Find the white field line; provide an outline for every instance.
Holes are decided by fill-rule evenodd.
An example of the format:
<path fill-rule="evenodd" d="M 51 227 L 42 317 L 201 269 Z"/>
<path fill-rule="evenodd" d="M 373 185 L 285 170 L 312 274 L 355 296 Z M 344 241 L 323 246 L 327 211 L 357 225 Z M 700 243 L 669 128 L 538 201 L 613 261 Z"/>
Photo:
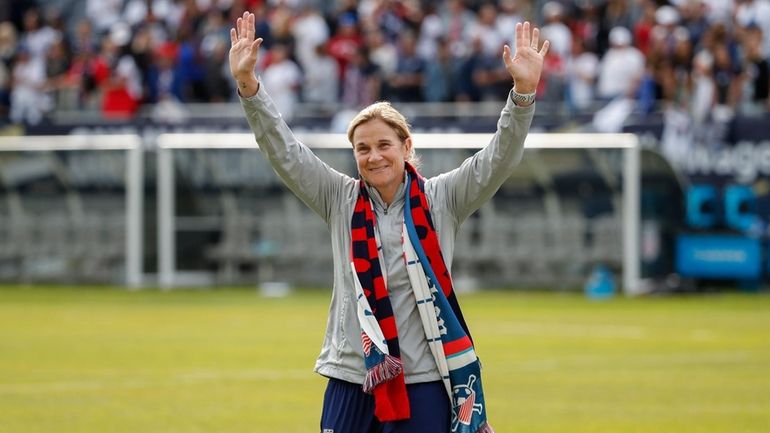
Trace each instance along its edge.
<path fill-rule="evenodd" d="M 124 379 L 120 378 L 88 378 L 83 380 L 67 381 L 56 381 L 25 383 L 14 383 L 0 384 L 0 395 L 19 394 L 35 394 L 55 392 L 73 392 L 106 389 L 129 389 L 201 384 L 210 382 L 229 381 L 252 381 L 256 382 L 275 381 L 300 381 L 313 379 L 315 376 L 310 370 L 246 370 L 221 372 L 216 370 L 194 370 L 175 374 L 157 379 L 145 378 Z"/>

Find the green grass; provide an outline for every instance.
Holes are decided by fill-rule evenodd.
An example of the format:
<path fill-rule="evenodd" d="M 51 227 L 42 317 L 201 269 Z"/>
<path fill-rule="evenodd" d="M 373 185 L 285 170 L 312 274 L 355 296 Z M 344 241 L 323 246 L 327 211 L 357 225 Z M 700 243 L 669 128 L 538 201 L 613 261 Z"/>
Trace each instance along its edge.
<path fill-rule="evenodd" d="M 24 288 L 0 287 L 0 433 L 69 433 L 317 432 L 325 380 L 311 372 L 324 332 L 329 295 L 326 291 L 304 292 L 282 299 L 264 299 L 252 290 L 185 291 L 168 292 L 150 291 L 130 292 L 106 288 Z M 460 296 L 484 365 L 485 387 L 491 424 L 500 432 L 555 433 L 720 433 L 767 432 L 770 427 L 770 297 L 766 294 L 668 297 L 591 302 L 578 295 L 511 292 L 488 292 Z"/>

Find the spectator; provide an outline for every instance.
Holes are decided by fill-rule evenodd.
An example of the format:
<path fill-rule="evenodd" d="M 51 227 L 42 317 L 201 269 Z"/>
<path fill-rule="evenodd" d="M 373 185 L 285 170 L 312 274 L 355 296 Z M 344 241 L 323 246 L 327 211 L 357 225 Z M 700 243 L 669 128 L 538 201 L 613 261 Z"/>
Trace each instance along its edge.
<path fill-rule="evenodd" d="M 477 83 L 476 74 L 483 66 L 482 65 L 485 60 L 482 51 L 482 45 L 480 40 L 476 39 L 471 41 L 469 55 L 462 59 L 457 76 L 457 92 L 454 99 L 458 102 L 480 101 L 481 97 L 480 89 Z"/>
<path fill-rule="evenodd" d="M 370 58 L 374 64 L 378 66 L 382 74 L 386 77 L 395 73 L 398 63 L 398 52 L 395 46 L 386 40 L 383 33 L 378 29 L 371 29 L 366 34 L 365 43 L 368 50 Z"/>
<path fill-rule="evenodd" d="M 85 11 L 87 19 L 92 23 L 97 34 L 103 34 L 109 30 L 112 26 L 121 20 L 121 16 L 124 0 L 86 0 L 86 6 Z"/>
<path fill-rule="evenodd" d="M 102 97 L 101 109 L 104 116 L 108 118 L 127 118 L 132 116 L 137 110 L 142 97 L 142 84 L 140 71 L 133 58 L 128 52 L 128 45 L 132 36 L 127 25 L 116 25 L 109 34 L 103 38 L 100 55 L 100 61 L 107 70 L 107 76 L 99 84 Z"/>
<path fill-rule="evenodd" d="M 303 99 L 307 102 L 319 103 L 328 107 L 332 106 L 338 101 L 339 95 L 339 81 L 335 78 L 340 75 L 338 69 L 338 65 L 335 59 L 331 58 L 326 51 L 326 44 L 319 44 L 316 48 L 313 56 L 307 61 L 313 66 L 305 69 L 303 84 Z"/>
<path fill-rule="evenodd" d="M 763 49 L 763 39 L 762 30 L 757 26 L 750 26 L 745 29 L 744 35 L 743 46 L 745 55 L 744 64 L 748 93 L 744 99 L 748 100 L 744 108 L 744 112 L 752 114 L 764 112 L 769 107 L 770 87 L 770 67 L 768 63 L 768 58 Z"/>
<path fill-rule="evenodd" d="M 391 99 L 399 102 L 418 102 L 423 101 L 421 91 L 423 84 L 423 75 L 425 67 L 425 62 L 417 55 L 416 48 L 416 40 L 415 35 L 411 32 L 403 32 L 399 38 L 399 54 L 397 66 L 395 73 L 387 77 L 387 84 L 389 92 L 387 99 Z"/>
<path fill-rule="evenodd" d="M 455 60 L 451 55 L 451 51 L 448 41 L 439 38 L 436 54 L 430 58 L 426 59 L 425 72 L 425 78 L 423 88 L 423 93 L 427 102 L 447 102 L 451 101 L 455 92 L 455 83 L 458 66 Z"/>
<path fill-rule="evenodd" d="M 609 34 L 610 48 L 601 60 L 597 88 L 597 93 L 600 98 L 607 100 L 622 96 L 627 97 L 633 97 L 645 69 L 645 60 L 640 51 L 631 45 L 631 35 L 628 29 L 621 27 L 615 27 Z"/>
<path fill-rule="evenodd" d="M 566 65 L 566 98 L 568 106 L 572 112 L 580 111 L 588 109 L 594 101 L 594 87 L 598 73 L 599 61 L 598 56 L 594 53 L 586 49 L 584 42 L 581 38 L 575 38 L 573 41 L 572 53 Z"/>
<path fill-rule="evenodd" d="M 38 10 L 34 8 L 27 11 L 24 15 L 24 21 L 23 25 L 24 31 L 21 41 L 28 51 L 32 61 L 43 63 L 42 67 L 44 68 L 45 58 L 50 47 L 63 36 L 60 33 L 49 26 L 43 24 Z"/>
<path fill-rule="evenodd" d="M 210 102 L 224 103 L 230 100 L 233 93 L 233 89 L 231 85 L 232 81 L 229 74 L 229 64 L 228 60 L 229 44 L 224 41 L 216 38 L 209 47 L 204 59 L 204 65 L 203 65 L 205 77 L 204 84 L 206 92 L 206 100 Z"/>
<path fill-rule="evenodd" d="M 741 98 L 741 92 L 743 84 L 743 76 L 741 67 L 738 63 L 734 62 L 726 45 L 721 44 L 715 46 L 712 52 L 714 59 L 713 73 L 716 90 L 716 101 L 715 114 L 719 122 L 728 122 L 733 116 L 736 108 Z"/>
<path fill-rule="evenodd" d="M 466 8 L 462 0 L 448 0 L 446 7 L 441 15 L 444 28 L 444 34 L 450 45 L 453 57 L 465 57 L 470 54 L 465 37 L 465 29 L 469 27 L 475 20 L 474 14 Z"/>
<path fill-rule="evenodd" d="M 302 78 L 301 71 L 297 64 L 289 58 L 289 54 L 288 47 L 275 42 L 270 51 L 270 63 L 264 71 L 262 75 L 262 81 L 267 88 L 271 89 L 271 94 L 277 108 L 282 114 L 284 118 L 287 122 L 291 122 L 295 114 L 295 107 L 298 101 Z"/>
<path fill-rule="evenodd" d="M 545 23 L 542 28 L 542 37 L 551 41 L 551 52 L 562 61 L 566 61 L 569 57 L 572 49 L 572 34 L 569 28 L 564 22 L 564 6 L 556 1 L 549 1 L 543 7 L 542 12 Z"/>
<path fill-rule="evenodd" d="M 382 85 L 381 78 L 381 74 L 378 67 L 372 63 L 369 59 L 368 53 L 365 48 L 359 48 L 356 54 L 351 60 L 344 75 L 342 102 L 346 108 L 355 109 L 360 109 L 377 101 L 380 96 L 380 90 Z"/>
<path fill-rule="evenodd" d="M 35 125 L 41 122 L 44 111 L 48 106 L 44 91 L 45 77 L 44 62 L 35 60 L 30 50 L 23 45 L 17 52 L 11 76 L 12 76 L 10 98 L 10 120 L 14 123 L 23 123 Z"/>
<path fill-rule="evenodd" d="M 70 61 L 71 57 L 68 47 L 63 39 L 58 39 L 52 46 L 46 57 L 46 79 L 45 88 L 49 91 L 52 103 L 59 109 L 72 110 L 78 108 L 78 98 L 77 91 L 71 88 L 68 84 L 68 72 L 70 68 Z"/>
<path fill-rule="evenodd" d="M 0 62 L 4 63 L 7 68 L 10 68 L 17 49 L 17 36 L 16 29 L 10 21 L 0 22 Z"/>
<path fill-rule="evenodd" d="M 166 42 L 157 47 L 153 52 L 154 58 L 153 65 L 148 72 L 147 78 L 148 98 L 149 102 L 154 103 L 159 103 L 165 101 L 170 101 L 178 103 L 183 100 L 181 79 L 176 72 L 176 64 L 178 53 L 178 49 L 176 45 L 170 42 Z"/>
<path fill-rule="evenodd" d="M 340 73 L 340 82 L 344 79 L 345 68 L 357 51 L 363 44 L 362 39 L 358 32 L 355 17 L 349 13 L 341 15 L 337 22 L 337 29 L 333 37 L 329 40 L 328 51 L 331 56 L 337 60 Z"/>
<path fill-rule="evenodd" d="M 633 24 L 631 19 L 630 12 L 627 0 L 607 0 L 599 7 L 599 14 L 600 18 L 597 36 L 597 53 L 602 57 L 612 45 L 608 34 L 616 27 L 623 27 L 627 29 L 631 29 Z"/>
<path fill-rule="evenodd" d="M 713 76 L 713 55 L 707 50 L 702 50 L 695 55 L 693 63 L 693 68 L 691 77 L 692 83 L 692 88 L 690 100 L 690 113 L 692 117 L 695 131 L 700 131 L 709 121 L 711 112 L 715 104 L 716 87 Z"/>
<path fill-rule="evenodd" d="M 706 17 L 709 23 L 714 23 L 726 24 L 731 22 L 733 13 L 735 6 L 735 0 L 701 0 L 704 4 L 706 11 Z"/>
<path fill-rule="evenodd" d="M 650 38 L 650 52 L 654 52 L 656 55 L 665 56 L 669 56 L 673 55 L 677 43 L 675 31 L 678 27 L 680 16 L 678 12 L 674 7 L 668 6 L 661 6 L 656 10 L 655 15 L 656 25 L 652 28 Z"/>
<path fill-rule="evenodd" d="M 506 44 L 512 47 L 515 46 L 515 27 L 517 23 L 523 23 L 524 19 L 520 12 L 518 0 L 501 0 L 499 3 L 499 11 L 497 17 L 496 27 L 498 32 L 501 36 Z"/>
<path fill-rule="evenodd" d="M 563 57 L 554 50 L 549 50 L 544 59 L 543 70 L 542 76 L 537 90 L 538 98 L 542 101 L 546 101 L 555 103 L 559 103 L 564 100 L 566 89 L 567 72 L 566 68 L 570 55 Z"/>
<path fill-rule="evenodd" d="M 752 25 L 758 26 L 763 35 L 763 48 L 766 56 L 770 54 L 770 0 L 737 0 L 737 5 L 735 11 L 735 21 L 738 26 L 742 28 L 746 28 Z"/>
<path fill-rule="evenodd" d="M 292 31 L 292 24 L 293 10 L 283 3 L 278 3 L 271 11 L 268 15 L 268 19 L 271 30 L 272 43 L 284 45 L 289 53 L 293 53 L 295 49 L 295 42 L 294 35 Z"/>
<path fill-rule="evenodd" d="M 74 58 L 82 54 L 93 54 L 97 49 L 94 36 L 92 23 L 87 19 L 83 19 L 77 23 L 71 43 L 70 50 Z"/>
<path fill-rule="evenodd" d="M 439 39 L 443 38 L 444 32 L 442 21 L 437 12 L 435 5 L 429 5 L 419 28 L 417 50 L 420 57 L 427 60 L 434 56 L 438 52 Z"/>
<path fill-rule="evenodd" d="M 713 56 L 713 75 L 716 88 L 716 110 L 721 120 L 731 116 L 740 98 L 742 83 L 742 69 L 736 54 L 737 50 L 725 27 L 717 24 L 710 29 L 710 33 L 706 39 L 706 44 L 709 48 Z"/>
<path fill-rule="evenodd" d="M 680 14 L 682 18 L 682 25 L 688 30 L 691 45 L 694 46 L 700 41 L 710 24 L 707 17 L 707 7 L 704 0 L 686 0 L 681 3 L 680 10 Z"/>
<path fill-rule="evenodd" d="M 175 71 L 181 90 L 182 102 L 200 102 L 205 101 L 206 90 L 205 89 L 205 79 L 200 52 L 200 47 L 197 41 L 197 35 L 191 26 L 183 25 L 180 29 L 180 33 L 177 38 L 179 41 L 177 45 L 178 49 L 177 60 Z"/>
<path fill-rule="evenodd" d="M 466 40 L 471 40 L 478 38 L 481 42 L 483 55 L 487 57 L 498 57 L 505 42 L 503 36 L 498 32 L 497 23 L 497 10 L 495 5 L 491 3 L 484 3 L 479 10 L 476 20 L 470 25 L 466 31 Z"/>
<path fill-rule="evenodd" d="M 636 46 L 645 56 L 648 55 L 651 49 L 651 41 L 653 29 L 656 24 L 656 14 L 657 8 L 655 2 L 652 0 L 642 0 L 643 2 L 641 6 L 640 16 L 633 28 L 633 34 Z"/>
<path fill-rule="evenodd" d="M 296 44 L 295 53 L 299 64 L 306 73 L 311 69 L 315 67 L 314 61 L 318 58 L 318 46 L 322 45 L 329 39 L 330 35 L 329 27 L 324 19 L 310 4 L 306 4 L 302 8 L 297 16 L 293 19 L 292 33 Z"/>

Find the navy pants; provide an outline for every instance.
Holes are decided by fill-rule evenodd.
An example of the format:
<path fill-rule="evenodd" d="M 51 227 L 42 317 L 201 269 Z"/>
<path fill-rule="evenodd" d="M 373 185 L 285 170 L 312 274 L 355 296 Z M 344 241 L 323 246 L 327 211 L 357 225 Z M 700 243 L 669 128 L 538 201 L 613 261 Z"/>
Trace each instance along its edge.
<path fill-rule="evenodd" d="M 361 385 L 330 378 L 325 393 L 320 426 L 322 433 L 450 433 L 451 408 L 444 384 L 440 381 L 407 385 L 407 392 L 409 397 L 411 416 L 408 420 L 381 423 L 374 415 L 374 397 L 362 391 Z"/>

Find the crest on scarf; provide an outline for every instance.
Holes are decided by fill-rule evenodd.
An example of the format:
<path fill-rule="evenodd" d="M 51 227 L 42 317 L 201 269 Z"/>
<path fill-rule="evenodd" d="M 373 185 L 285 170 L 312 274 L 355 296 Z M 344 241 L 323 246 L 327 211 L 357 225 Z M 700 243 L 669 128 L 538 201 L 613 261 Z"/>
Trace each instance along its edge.
<path fill-rule="evenodd" d="M 473 387 L 477 379 L 475 375 L 470 375 L 468 383 L 458 385 L 453 388 L 452 402 L 453 404 L 452 432 L 457 431 L 460 424 L 467 426 L 471 424 L 472 417 L 474 412 L 481 414 L 483 410 L 483 404 L 476 402 L 476 392 Z"/>

